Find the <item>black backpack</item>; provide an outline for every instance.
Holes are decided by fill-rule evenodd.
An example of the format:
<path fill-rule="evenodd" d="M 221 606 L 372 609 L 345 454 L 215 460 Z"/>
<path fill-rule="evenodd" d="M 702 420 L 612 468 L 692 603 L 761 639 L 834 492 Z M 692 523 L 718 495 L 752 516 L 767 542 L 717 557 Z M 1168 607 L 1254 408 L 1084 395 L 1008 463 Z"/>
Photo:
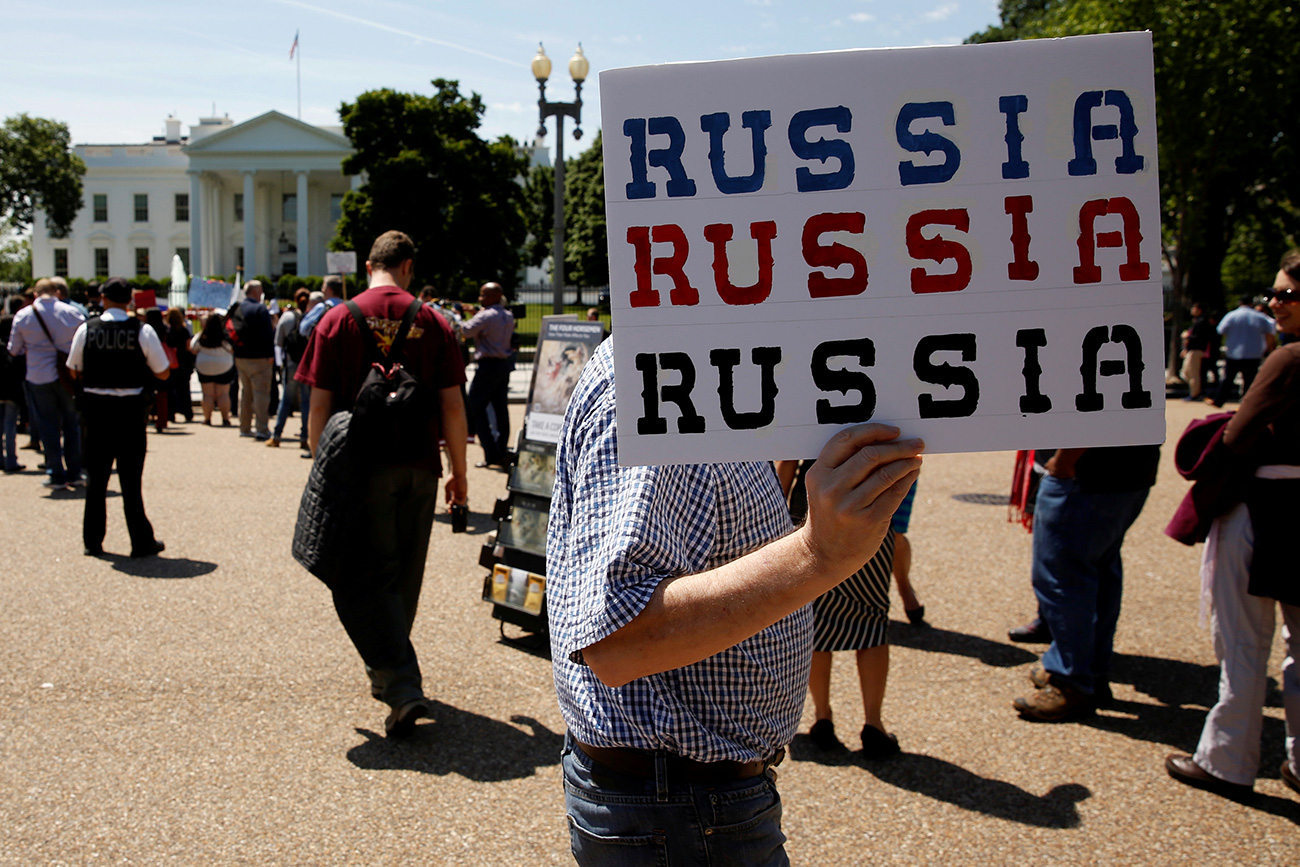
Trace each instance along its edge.
<path fill-rule="evenodd" d="M 417 298 L 408 308 L 389 352 L 387 367 L 378 349 L 373 333 L 356 303 L 352 301 L 345 302 L 361 332 L 369 368 L 356 395 L 348 433 L 349 445 L 356 457 L 365 462 L 381 464 L 404 464 L 416 461 L 438 446 L 437 442 L 430 443 L 427 436 L 430 424 L 437 414 L 437 408 L 429 390 L 401 366 L 406 337 L 422 305 Z"/>
<path fill-rule="evenodd" d="M 289 358 L 296 363 L 300 361 L 304 353 L 309 340 L 310 332 L 307 336 L 302 334 L 299 328 L 305 313 L 298 312 L 284 339 L 284 349 Z"/>

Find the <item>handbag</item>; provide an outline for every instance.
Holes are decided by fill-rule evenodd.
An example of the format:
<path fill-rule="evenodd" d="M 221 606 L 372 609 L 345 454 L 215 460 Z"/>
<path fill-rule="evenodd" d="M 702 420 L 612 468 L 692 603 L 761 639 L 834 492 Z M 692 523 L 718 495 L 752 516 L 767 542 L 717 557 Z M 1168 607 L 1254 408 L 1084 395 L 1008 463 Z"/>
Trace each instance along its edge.
<path fill-rule="evenodd" d="M 316 456 L 301 498 L 292 543 L 292 557 L 331 589 L 341 586 L 346 575 L 358 573 L 350 557 L 357 549 L 353 536 L 360 512 L 360 499 L 356 494 L 356 487 L 361 478 L 349 441 L 350 412 L 342 411 L 332 415 L 326 424 L 317 446 Z"/>
<path fill-rule="evenodd" d="M 56 355 L 56 370 L 60 384 L 69 395 L 75 395 L 76 389 L 76 384 L 67 365 L 68 354 L 59 349 L 56 343 L 35 304 L 32 304 L 32 310 L 47 338 L 55 349 Z"/>

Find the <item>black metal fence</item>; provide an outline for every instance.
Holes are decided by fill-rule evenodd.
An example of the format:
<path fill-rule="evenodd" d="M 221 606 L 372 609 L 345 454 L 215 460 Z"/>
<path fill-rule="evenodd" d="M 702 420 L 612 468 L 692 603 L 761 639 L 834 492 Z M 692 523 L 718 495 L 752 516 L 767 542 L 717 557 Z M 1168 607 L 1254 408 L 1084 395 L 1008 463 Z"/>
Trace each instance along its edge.
<path fill-rule="evenodd" d="M 551 284 L 529 284 L 521 287 L 515 291 L 509 301 L 515 307 L 518 344 L 522 349 L 535 347 L 543 316 L 552 313 L 554 296 Z M 590 308 L 599 307 L 607 328 L 609 323 L 607 303 L 601 306 L 600 301 L 607 291 L 607 286 L 593 287 L 567 287 L 564 292 L 565 313 L 578 313 L 579 318 L 584 318 Z"/>

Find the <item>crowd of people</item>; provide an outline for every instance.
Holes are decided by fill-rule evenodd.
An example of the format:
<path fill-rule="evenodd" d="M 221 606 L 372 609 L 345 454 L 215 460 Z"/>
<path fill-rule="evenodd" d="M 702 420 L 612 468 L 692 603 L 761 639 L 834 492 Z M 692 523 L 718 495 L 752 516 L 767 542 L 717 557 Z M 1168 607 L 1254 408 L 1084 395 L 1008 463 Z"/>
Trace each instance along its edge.
<path fill-rule="evenodd" d="M 686 863 L 783 863 L 783 840 L 773 768 L 796 733 L 806 694 L 814 700 L 811 744 L 822 750 L 846 750 L 835 731 L 829 689 L 832 653 L 855 651 L 863 702 L 862 760 L 888 760 L 902 749 L 883 721 L 891 574 L 913 627 L 929 625 L 911 582 L 907 525 L 925 445 L 884 424 L 856 425 L 834 436 L 816 461 L 632 467 L 618 464 L 612 350 L 607 340 L 590 360 L 569 405 L 558 449 L 548 544 L 548 607 L 555 687 L 568 732 L 562 763 L 575 857 L 583 864 L 616 864 L 630 841 L 654 839 Z M 42 458 L 46 488 L 86 487 L 83 537 L 87 556 L 103 555 L 105 493 L 112 465 L 117 465 L 134 558 L 164 551 L 145 513 L 141 489 L 148 419 L 161 432 L 178 417 L 194 421 L 189 379 L 198 373 L 203 424 L 239 425 L 239 435 L 279 448 L 292 413 L 300 415 L 299 445 L 322 474 L 348 432 L 344 411 L 378 424 L 364 392 L 374 376 L 413 382 L 403 411 L 370 434 L 351 501 L 321 504 L 321 510 L 352 509 L 347 568 L 328 582 L 336 612 L 363 663 L 371 695 L 389 707 L 384 729 L 391 738 L 407 737 L 430 711 L 411 637 L 440 484 L 447 503 L 463 507 L 468 495 L 466 444 L 477 434 L 486 468 L 510 463 L 506 392 L 514 355 L 514 321 L 497 283 L 484 283 L 474 315 L 424 293 L 412 299 L 415 251 L 409 236 L 390 231 L 376 240 L 366 264 L 370 288 L 348 301 L 341 278 L 327 278 L 319 294 L 300 290 L 284 311 L 269 308 L 255 279 L 232 309 L 207 311 L 193 329 L 182 310 L 132 310 L 130 284 L 114 277 L 79 305 L 59 278 L 42 278 L 0 318 L 4 472 L 22 472 L 16 433 L 22 425 Z M 1282 688 L 1287 725 L 1283 783 L 1300 793 L 1300 599 L 1286 541 L 1300 474 L 1300 250 L 1285 255 L 1261 313 L 1247 302 L 1214 325 L 1197 304 L 1182 349 L 1189 396 L 1221 407 L 1241 374 L 1243 396 L 1237 412 L 1199 421 L 1177 446 L 1179 470 L 1197 482 L 1185 505 L 1193 528 L 1166 531 L 1183 542 L 1205 541 L 1202 576 L 1221 673 L 1220 692 L 1193 755 L 1170 755 L 1165 767 L 1174 780 L 1231 797 L 1248 796 L 1257 777 L 1269 655 L 1279 606 L 1287 652 Z M 1156 479 L 1159 445 L 1043 450 L 1032 453 L 1032 581 L 1038 616 L 1008 637 L 1048 645 L 1014 711 L 1027 720 L 1056 723 L 1082 718 L 1108 705 L 1123 582 L 1122 546 Z M 699 831 L 725 820 L 749 829 L 701 855 Z M 1227 355 L 1212 398 L 1206 382 L 1221 335 Z M 474 341 L 477 372 L 466 394 L 466 338 Z M 443 442 L 448 463 L 437 448 L 406 455 L 406 444 Z"/>

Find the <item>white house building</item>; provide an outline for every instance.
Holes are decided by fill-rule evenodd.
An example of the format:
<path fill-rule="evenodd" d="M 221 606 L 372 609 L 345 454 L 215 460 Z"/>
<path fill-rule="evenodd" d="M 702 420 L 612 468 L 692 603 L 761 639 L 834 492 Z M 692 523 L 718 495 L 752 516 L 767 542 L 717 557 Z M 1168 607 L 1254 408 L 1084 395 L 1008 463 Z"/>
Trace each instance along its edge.
<path fill-rule="evenodd" d="M 93 277 L 146 275 L 161 279 L 169 276 L 173 254 L 179 254 L 190 273 L 202 276 L 227 275 L 241 268 L 245 275 L 324 274 L 326 244 L 334 234 L 343 195 L 361 184 L 361 178 L 342 175 L 341 163 L 353 150 L 339 128 L 315 127 L 273 110 L 237 125 L 227 117 L 203 118 L 182 138 L 180 120 L 168 117 L 165 135 L 143 144 L 78 145 L 73 149 L 85 161 L 84 204 L 65 239 L 50 238 L 43 214 L 37 213 L 32 235 L 33 272 L 38 276 Z"/>

